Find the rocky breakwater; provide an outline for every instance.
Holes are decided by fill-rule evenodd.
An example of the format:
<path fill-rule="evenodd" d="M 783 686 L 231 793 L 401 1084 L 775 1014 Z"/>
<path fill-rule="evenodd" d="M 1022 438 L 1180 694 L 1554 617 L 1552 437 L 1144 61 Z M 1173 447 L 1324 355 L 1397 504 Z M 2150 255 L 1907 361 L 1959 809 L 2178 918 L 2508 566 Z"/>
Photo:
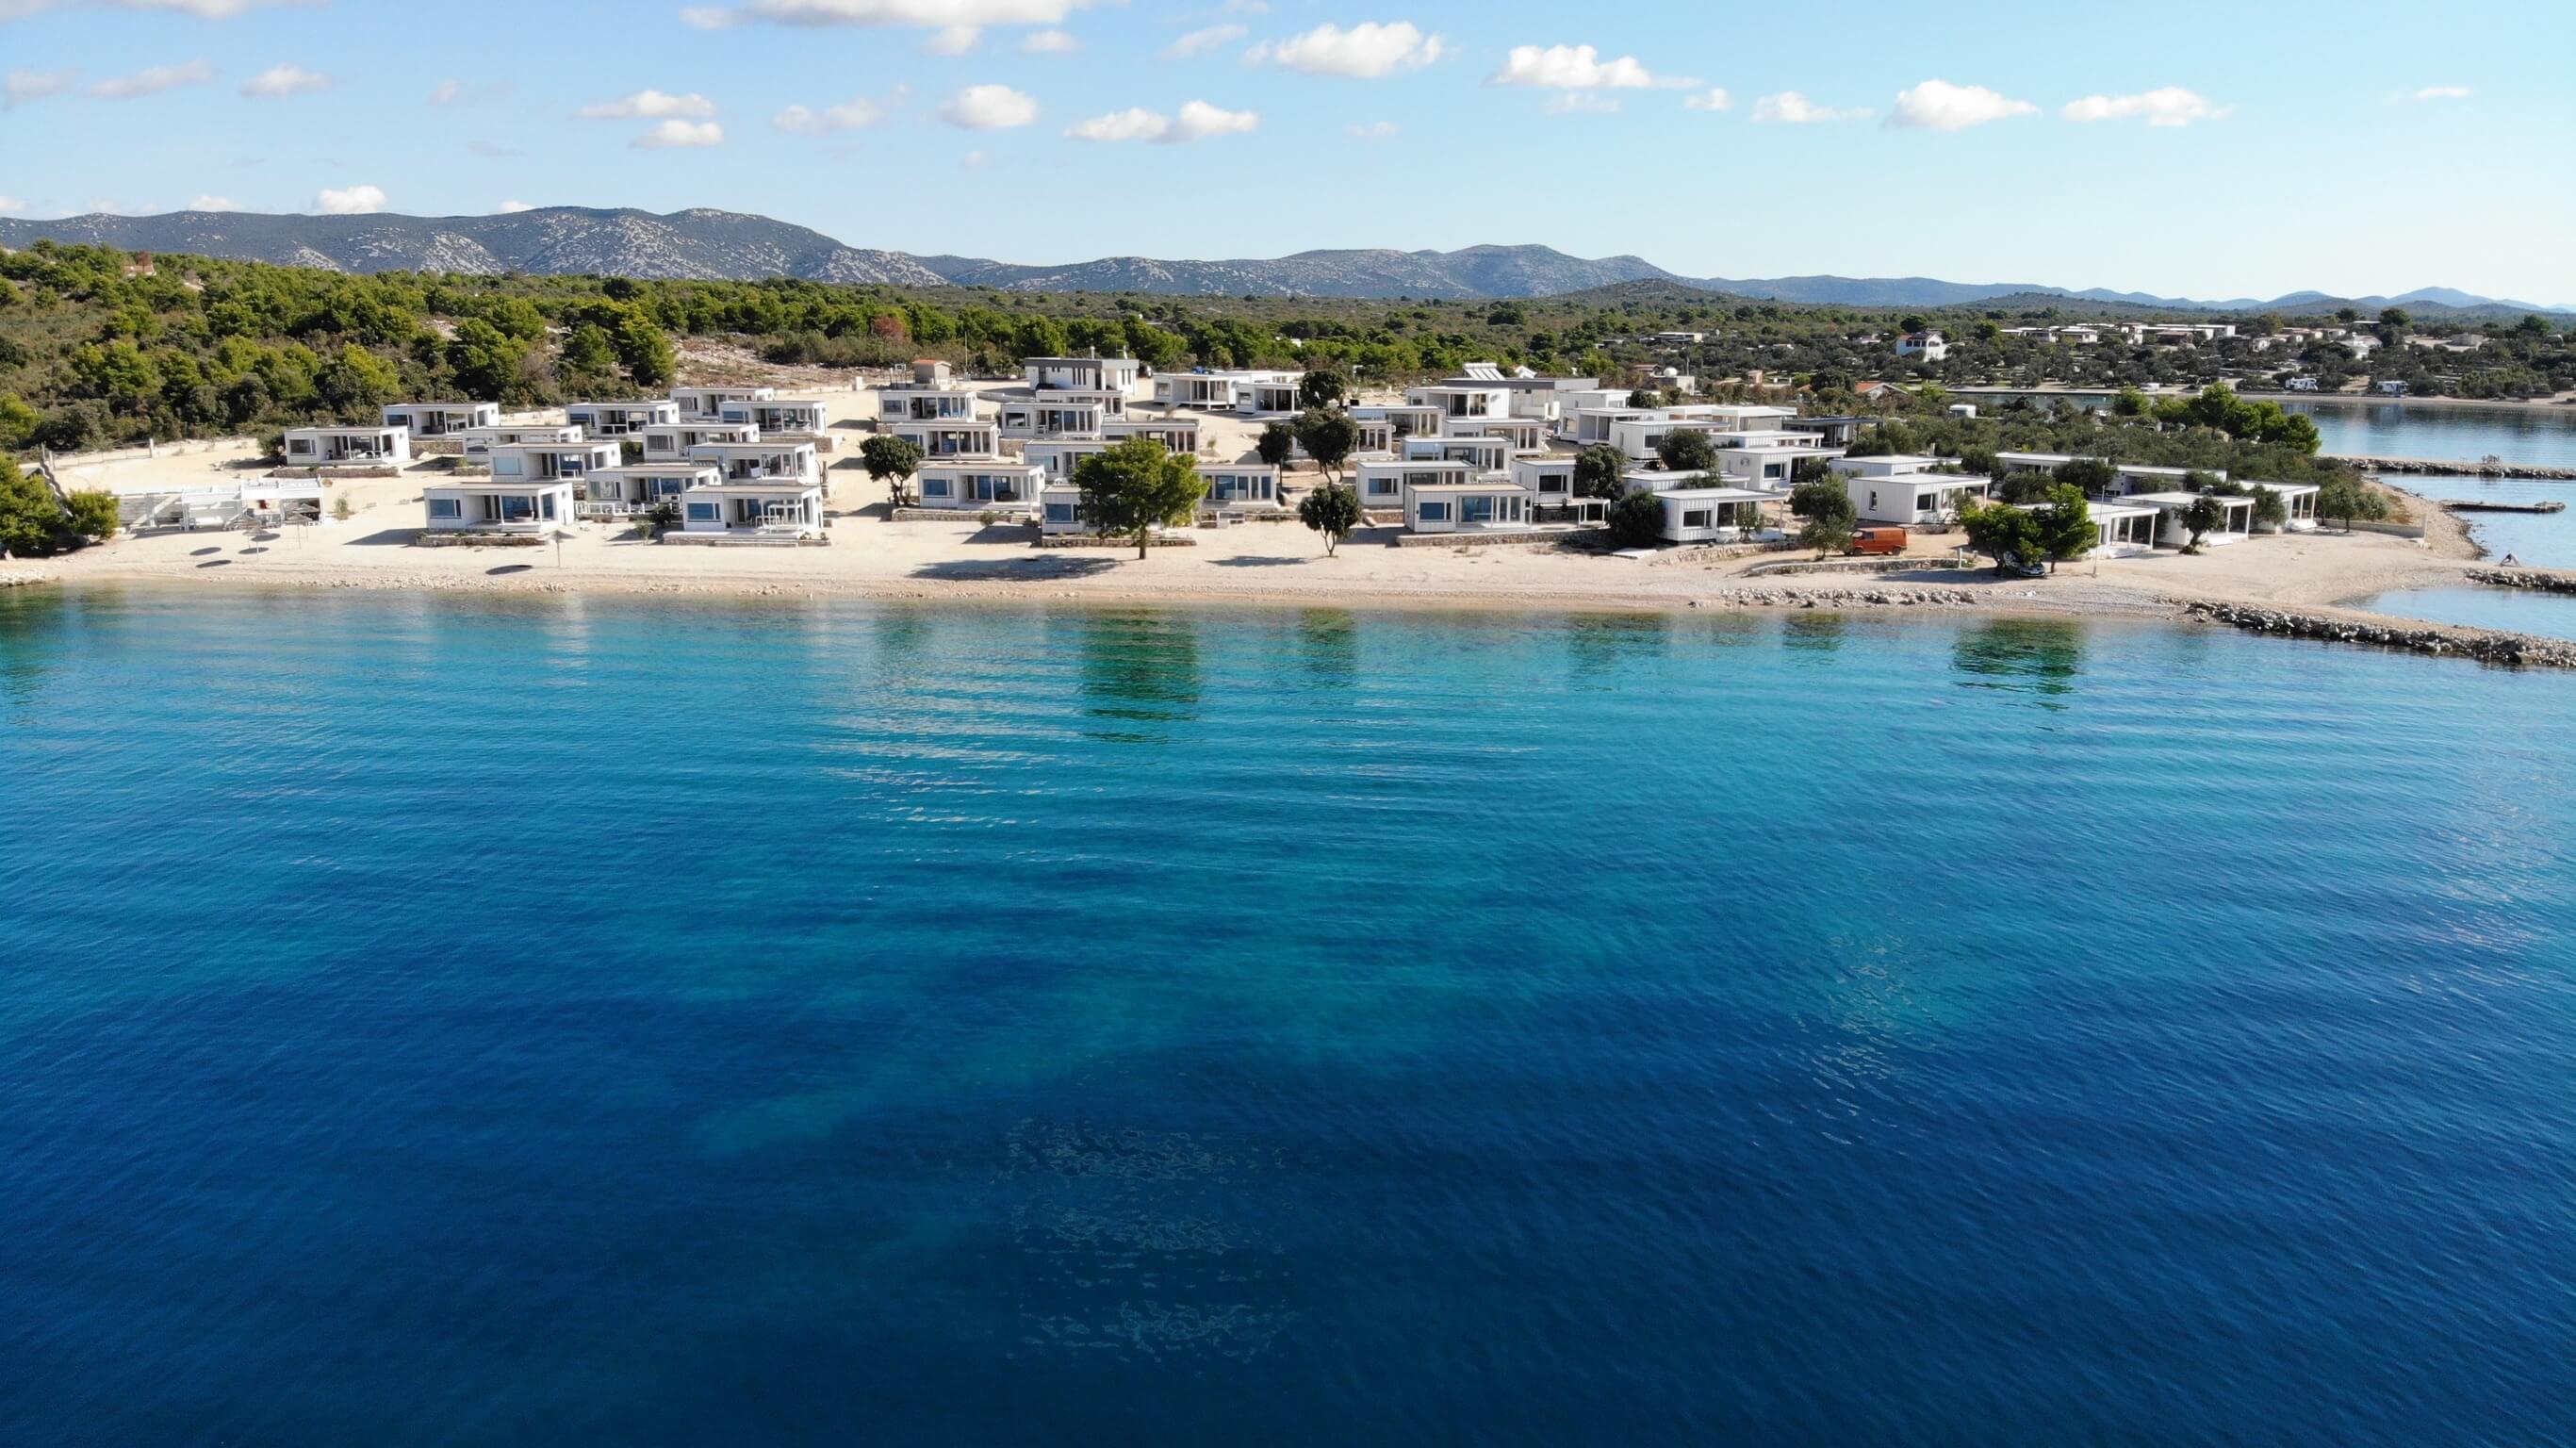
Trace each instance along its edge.
<path fill-rule="evenodd" d="M 2467 569 L 2464 575 L 2472 581 L 2493 586 L 2532 591 L 2563 593 L 2576 593 L 2576 572 L 2521 568 L 2505 569 Z"/>
<path fill-rule="evenodd" d="M 2488 663 L 2576 668 L 2576 642 L 2501 631 L 2419 623 L 2361 615 L 2308 612 L 2262 605 L 2191 599 L 2173 600 L 2184 615 L 2251 631 L 2321 641 L 2353 643 L 2425 653 L 2463 656 Z"/>
<path fill-rule="evenodd" d="M 1892 587 L 1848 588 L 1751 588 L 1736 587 L 1691 600 L 1691 605 L 1748 608 L 1943 607 L 1974 607 L 1982 601 L 1977 594 L 1964 590 L 1947 588 Z"/>
<path fill-rule="evenodd" d="M 0 567 L 0 589 L 34 586 L 53 582 L 52 575 L 31 569 Z"/>

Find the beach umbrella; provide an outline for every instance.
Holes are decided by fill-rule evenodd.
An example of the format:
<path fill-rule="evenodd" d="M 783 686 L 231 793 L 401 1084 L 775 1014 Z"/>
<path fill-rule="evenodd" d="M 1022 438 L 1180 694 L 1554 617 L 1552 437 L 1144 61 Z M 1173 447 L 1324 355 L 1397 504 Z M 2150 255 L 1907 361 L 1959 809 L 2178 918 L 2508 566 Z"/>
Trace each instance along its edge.
<path fill-rule="evenodd" d="M 557 558 L 557 565 L 559 569 L 562 565 L 561 552 L 561 545 L 564 540 L 577 536 L 559 526 L 551 531 L 549 535 L 553 541 Z"/>

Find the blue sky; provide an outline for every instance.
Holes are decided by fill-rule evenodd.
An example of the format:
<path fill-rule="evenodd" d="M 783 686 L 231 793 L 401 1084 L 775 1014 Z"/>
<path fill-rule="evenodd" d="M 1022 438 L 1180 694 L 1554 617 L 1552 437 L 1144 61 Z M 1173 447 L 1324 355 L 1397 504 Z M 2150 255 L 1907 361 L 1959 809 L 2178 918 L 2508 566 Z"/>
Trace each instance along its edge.
<path fill-rule="evenodd" d="M 533 204 L 724 207 L 807 224 L 854 245 L 1060 263 L 1102 255 L 1269 256 L 1314 247 L 1540 242 L 1582 255 L 1633 253 L 1687 275 L 1905 274 L 2224 297 L 2312 287 L 2353 294 L 2445 285 L 2546 303 L 2576 303 L 2574 4 L 2264 0 L 2109 7 L 2058 3 L 1565 5 L 1401 2 L 1361 8 L 1288 0 L 745 0 L 403 5 L 367 0 L 0 0 L 0 211 L 27 216 L 210 207 L 462 214 Z"/>

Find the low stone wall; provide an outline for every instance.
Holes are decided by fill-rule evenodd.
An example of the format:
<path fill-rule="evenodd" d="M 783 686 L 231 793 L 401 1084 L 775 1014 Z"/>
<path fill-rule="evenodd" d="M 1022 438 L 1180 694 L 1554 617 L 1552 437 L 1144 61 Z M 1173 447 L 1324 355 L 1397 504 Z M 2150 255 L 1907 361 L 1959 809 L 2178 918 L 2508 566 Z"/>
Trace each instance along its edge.
<path fill-rule="evenodd" d="M 2330 460 L 2346 462 L 2378 472 L 2404 474 L 2456 474 L 2500 478 L 2531 479 L 2576 479 L 2576 467 L 2562 465 L 2381 457 L 2358 455 L 2329 455 Z"/>
<path fill-rule="evenodd" d="M 1079 534 L 1041 535 L 1036 546 L 1043 550 L 1078 548 L 1135 548 L 1136 540 L 1132 537 L 1109 537 Z M 1198 541 L 1183 534 L 1167 532 L 1152 535 L 1150 545 L 1157 548 L 1196 547 Z"/>
<path fill-rule="evenodd" d="M 387 479 L 401 477 L 402 469 L 391 466 L 347 466 L 349 467 L 305 468 L 278 467 L 271 470 L 265 475 L 273 479 Z"/>
<path fill-rule="evenodd" d="M 2444 627 L 2398 621 L 2381 622 L 2247 604 L 2185 599 L 2175 600 L 2184 614 L 2250 631 L 2323 641 L 2357 643 L 2431 654 L 2453 654 L 2497 664 L 2576 667 L 2576 643 L 2508 632 Z"/>
<path fill-rule="evenodd" d="M 1513 532 L 1401 533 L 1392 540 L 1393 546 L 1400 548 L 1432 547 L 1465 548 L 1572 544 L 1588 546 L 1606 542 L 1610 535 L 1605 527 L 1551 531 Z"/>
<path fill-rule="evenodd" d="M 1771 589 L 1737 588 L 1690 600 L 1693 607 L 1719 606 L 1754 608 L 1831 608 L 1841 606 L 1902 607 L 1977 607 L 1982 601 L 1979 593 L 1946 587 L 1882 587 L 1872 588 Z"/>
<path fill-rule="evenodd" d="M 2465 576 L 2473 581 L 2494 586 L 2532 591 L 2563 593 L 2576 593 L 2576 572 L 2518 568 L 2514 569 L 2469 569 Z"/>
<path fill-rule="evenodd" d="M 1024 524 L 1029 522 L 1031 516 L 1026 510 L 996 509 L 943 509 L 909 506 L 890 510 L 888 520 L 897 523 L 933 522 L 983 524 L 989 513 L 993 525 Z"/>
<path fill-rule="evenodd" d="M 759 547 L 784 547 L 827 546 L 832 541 L 828 536 L 808 537 L 776 535 L 771 536 L 706 532 L 690 533 L 682 529 L 665 529 L 658 538 L 659 544 L 668 545 Z"/>
<path fill-rule="evenodd" d="M 549 541 L 544 535 L 524 533 L 504 534 L 490 534 L 455 531 L 435 531 L 423 529 L 414 538 L 414 546 L 431 547 L 472 546 L 535 547 Z"/>
<path fill-rule="evenodd" d="M 1747 577 L 1850 573 L 1867 574 L 1932 570 L 1969 572 L 1972 566 L 1950 557 L 1923 557 L 1883 556 L 1878 557 L 1819 560 L 1795 560 L 1759 565 L 1745 571 Z"/>

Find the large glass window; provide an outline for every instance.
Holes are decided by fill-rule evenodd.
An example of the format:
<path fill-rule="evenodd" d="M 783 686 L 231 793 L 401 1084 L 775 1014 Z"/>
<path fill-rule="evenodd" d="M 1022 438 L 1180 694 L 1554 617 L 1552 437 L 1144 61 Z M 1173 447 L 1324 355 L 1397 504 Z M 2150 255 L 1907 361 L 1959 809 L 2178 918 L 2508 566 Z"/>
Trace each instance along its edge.
<path fill-rule="evenodd" d="M 458 519 L 462 517 L 461 500 L 456 498 L 430 498 L 427 504 L 428 516 L 434 519 Z"/>
<path fill-rule="evenodd" d="M 720 508 L 717 503 L 704 501 L 693 501 L 686 504 L 687 516 L 691 521 L 720 521 Z"/>
<path fill-rule="evenodd" d="M 1418 516 L 1421 521 L 1430 522 L 1446 522 L 1449 517 L 1449 505 L 1444 501 L 1425 501 L 1418 505 Z"/>

